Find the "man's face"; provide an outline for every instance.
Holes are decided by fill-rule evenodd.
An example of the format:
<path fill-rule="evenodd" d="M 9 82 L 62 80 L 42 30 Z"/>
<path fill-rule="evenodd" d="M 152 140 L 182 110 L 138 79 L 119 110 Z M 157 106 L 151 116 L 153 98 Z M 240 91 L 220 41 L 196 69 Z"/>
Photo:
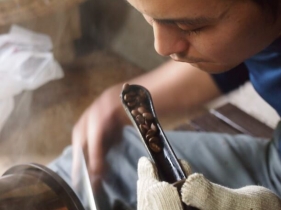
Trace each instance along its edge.
<path fill-rule="evenodd" d="M 156 51 L 161 55 L 168 56 L 177 61 L 186 62 L 201 69 L 211 73 L 216 73 L 228 70 L 234 67 L 264 48 L 276 38 L 278 33 L 276 27 L 269 21 L 265 14 L 258 5 L 249 0 L 127 0 L 130 4 L 143 14 L 148 23 L 153 27 L 155 41 L 154 42 Z"/>

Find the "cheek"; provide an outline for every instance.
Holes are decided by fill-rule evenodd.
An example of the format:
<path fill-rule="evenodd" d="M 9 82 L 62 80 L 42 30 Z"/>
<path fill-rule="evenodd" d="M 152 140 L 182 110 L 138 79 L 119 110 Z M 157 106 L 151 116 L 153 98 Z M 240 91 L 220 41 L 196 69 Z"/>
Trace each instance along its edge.
<path fill-rule="evenodd" d="M 205 37 L 202 36 L 197 38 L 195 39 L 197 40 L 193 40 L 192 45 L 194 48 L 198 53 L 201 56 L 212 62 L 220 63 L 223 62 L 227 62 L 224 60 L 228 60 L 227 58 L 229 57 L 228 53 L 229 43 L 224 40 L 223 40 L 218 37 L 211 37 L 209 36 Z"/>
<path fill-rule="evenodd" d="M 192 40 L 192 44 L 195 50 L 202 56 L 208 60 L 215 63 L 220 64 L 234 65 L 238 64 L 243 61 L 244 57 L 241 46 L 243 42 L 237 35 L 230 30 L 223 30 L 213 29 L 200 34 Z"/>

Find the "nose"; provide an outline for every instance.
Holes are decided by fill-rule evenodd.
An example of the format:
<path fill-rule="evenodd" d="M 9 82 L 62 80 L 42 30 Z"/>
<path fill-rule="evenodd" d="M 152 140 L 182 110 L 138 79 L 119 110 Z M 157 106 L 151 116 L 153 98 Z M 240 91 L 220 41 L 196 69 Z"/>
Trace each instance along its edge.
<path fill-rule="evenodd" d="M 153 24 L 154 40 L 154 46 L 157 53 L 163 56 L 168 56 L 172 54 L 176 54 L 181 53 L 188 50 L 189 44 L 187 40 L 186 41 L 179 30 L 172 25 L 167 25 L 156 23 Z"/>

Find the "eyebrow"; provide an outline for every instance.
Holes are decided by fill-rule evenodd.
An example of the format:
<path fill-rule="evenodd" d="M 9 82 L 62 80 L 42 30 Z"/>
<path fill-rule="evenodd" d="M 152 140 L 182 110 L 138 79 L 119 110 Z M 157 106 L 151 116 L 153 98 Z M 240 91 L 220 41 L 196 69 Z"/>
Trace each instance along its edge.
<path fill-rule="evenodd" d="M 210 17 L 206 17 L 202 16 L 193 18 L 187 18 L 165 19 L 151 18 L 156 22 L 162 24 L 182 24 L 186 25 L 191 26 L 191 27 L 211 24 L 224 18 L 228 12 L 229 10 L 229 8 L 224 11 L 217 17 L 216 18 Z M 128 5 L 132 6 L 128 0 L 125 0 L 125 1 Z"/>
<path fill-rule="evenodd" d="M 188 25 L 191 26 L 205 25 L 208 24 L 213 23 L 222 18 L 218 18 L 202 17 L 198 17 L 196 18 L 190 18 L 172 19 L 161 19 L 153 18 L 154 21 L 161 24 L 175 24 L 175 23 Z"/>

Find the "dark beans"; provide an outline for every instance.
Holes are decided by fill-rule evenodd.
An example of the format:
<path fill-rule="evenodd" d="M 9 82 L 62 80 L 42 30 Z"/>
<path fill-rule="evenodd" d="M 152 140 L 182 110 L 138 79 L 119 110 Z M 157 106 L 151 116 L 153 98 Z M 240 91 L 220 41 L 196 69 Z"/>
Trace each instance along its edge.
<path fill-rule="evenodd" d="M 127 103 L 128 107 L 132 108 L 136 106 L 137 105 L 136 101 L 131 101 L 133 102 L 129 102 Z"/>
<path fill-rule="evenodd" d="M 153 115 L 151 113 L 145 112 L 147 113 L 143 113 L 143 117 L 148 120 L 152 120 L 153 119 Z"/>
<path fill-rule="evenodd" d="M 146 119 L 145 120 L 145 125 L 148 125 L 146 126 L 151 127 L 151 121 Z"/>
<path fill-rule="evenodd" d="M 136 122 L 137 120 L 138 124 L 144 124 L 145 122 L 145 118 L 144 120 L 143 116 L 139 115 L 136 116 Z M 148 126 L 147 125 L 147 127 L 148 127 Z"/>
<path fill-rule="evenodd" d="M 122 92 L 128 92 L 129 90 L 129 86 L 131 86 L 127 83 L 123 84 L 122 90 L 124 91 Z"/>
<path fill-rule="evenodd" d="M 139 94 L 142 99 L 146 99 L 147 98 L 146 95 L 145 91 L 141 90 L 140 89 Z"/>
<path fill-rule="evenodd" d="M 136 97 L 137 94 L 134 92 L 131 91 L 126 94 L 125 95 L 125 96 L 130 97 Z"/>
<path fill-rule="evenodd" d="M 124 99 L 126 102 L 130 102 L 135 101 L 135 97 L 133 96 L 131 96 L 127 94 L 125 96 L 124 94 Z"/>
<path fill-rule="evenodd" d="M 153 137 L 156 133 L 156 131 L 151 129 L 149 131 L 148 129 L 147 135 L 153 135 Z"/>
<path fill-rule="evenodd" d="M 131 111 L 131 114 L 135 117 L 140 114 L 137 109 L 135 109 Z"/>
<path fill-rule="evenodd" d="M 146 138 L 146 140 L 152 139 L 150 138 L 154 137 L 154 134 L 148 134 L 148 131 L 145 138 Z"/>
<path fill-rule="evenodd" d="M 139 125 L 140 130 L 142 134 L 146 134 L 147 130 L 148 132 L 149 127 L 145 125 L 141 124 L 142 125 Z"/>
<path fill-rule="evenodd" d="M 136 91 L 135 90 L 130 88 L 130 85 L 124 83 L 123 88 L 123 93 L 124 91 L 123 99 L 128 107 L 130 112 L 147 144 L 149 149 L 153 152 L 158 153 L 163 150 L 162 149 L 161 142 L 158 136 L 158 128 L 156 127 L 155 118 L 152 113 L 150 109 L 150 101 L 148 101 L 148 98 L 146 94 L 146 91 L 142 90 Z"/>
<path fill-rule="evenodd" d="M 153 122 L 151 125 L 151 129 L 155 131 L 156 132 L 157 132 L 157 128 L 155 124 Z"/>
<path fill-rule="evenodd" d="M 156 137 L 153 137 L 149 139 L 149 147 L 155 152 L 160 152 L 161 150 L 160 144 L 160 140 Z"/>
<path fill-rule="evenodd" d="M 158 144 L 159 142 L 159 138 L 155 137 L 151 137 L 149 140 L 150 143 L 154 143 Z"/>
<path fill-rule="evenodd" d="M 139 107 L 138 108 L 139 113 L 143 114 L 144 113 L 148 111 L 144 108 L 146 107 L 141 106 Z"/>

